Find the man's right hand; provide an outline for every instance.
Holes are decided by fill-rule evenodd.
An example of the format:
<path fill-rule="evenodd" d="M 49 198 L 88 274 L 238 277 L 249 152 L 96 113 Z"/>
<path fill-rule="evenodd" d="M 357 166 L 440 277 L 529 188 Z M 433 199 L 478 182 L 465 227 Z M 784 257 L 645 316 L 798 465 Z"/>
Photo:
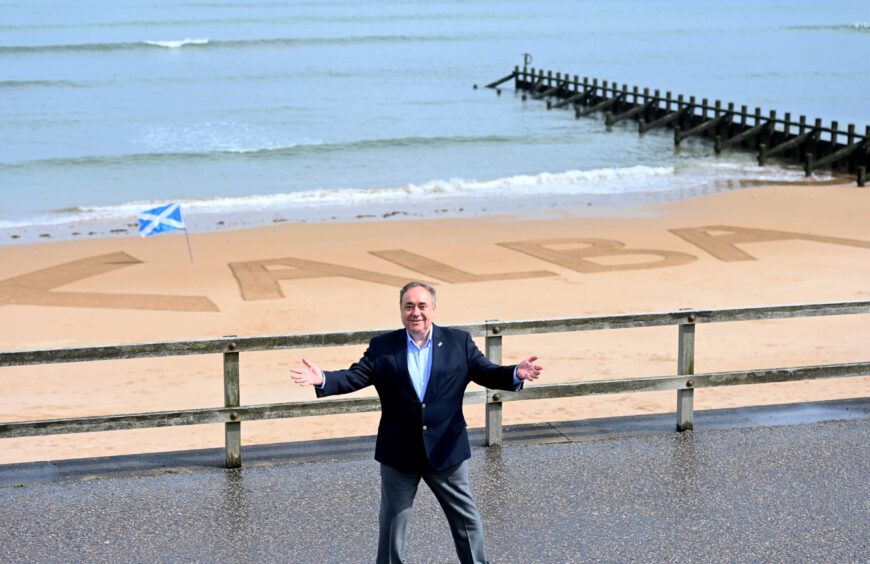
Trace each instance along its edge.
<path fill-rule="evenodd" d="M 301 386 L 311 385 L 316 386 L 320 386 L 324 383 L 324 378 L 322 370 L 306 358 L 302 358 L 303 368 L 295 369 L 291 369 L 291 377 L 294 382 Z"/>

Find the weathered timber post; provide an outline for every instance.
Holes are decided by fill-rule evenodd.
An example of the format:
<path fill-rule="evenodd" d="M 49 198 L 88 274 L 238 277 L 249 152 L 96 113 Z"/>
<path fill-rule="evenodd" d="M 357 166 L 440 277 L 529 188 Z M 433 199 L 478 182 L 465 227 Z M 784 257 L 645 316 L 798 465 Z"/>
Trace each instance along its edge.
<path fill-rule="evenodd" d="M 822 123 L 821 118 L 816 118 L 814 122 L 814 126 L 813 128 L 814 134 L 810 137 L 806 146 L 804 152 L 801 156 L 804 160 L 800 161 L 805 164 L 812 161 L 816 156 L 818 152 L 818 147 L 821 135 Z"/>
<path fill-rule="evenodd" d="M 857 187 L 864 187 L 866 180 L 866 166 L 861 166 L 857 168 Z"/>
<path fill-rule="evenodd" d="M 694 113 L 697 107 L 696 100 L 695 96 L 689 96 L 689 102 L 687 111 L 680 115 L 677 119 L 677 125 L 680 125 L 688 123 L 690 128 L 694 117 Z"/>
<path fill-rule="evenodd" d="M 678 375 L 694 375 L 695 313 L 690 313 L 687 318 L 688 323 L 679 324 L 678 367 Z M 681 432 L 693 429 L 693 402 L 694 382 L 690 377 L 685 384 L 685 388 L 677 389 L 677 422 L 676 429 Z"/>
<path fill-rule="evenodd" d="M 776 118 L 776 111 L 772 109 L 769 113 L 768 127 L 762 128 L 758 133 L 755 143 L 756 148 L 760 147 L 761 143 L 768 147 L 770 145 L 772 134 L 775 128 Z"/>
<path fill-rule="evenodd" d="M 694 97 L 690 97 L 690 102 L 687 106 L 682 103 L 682 96 L 678 96 L 677 110 L 669 113 L 665 110 L 665 114 L 651 122 L 639 121 L 639 133 L 642 134 L 657 127 L 676 122 L 682 118 L 684 114 L 691 111 L 694 105 Z"/>
<path fill-rule="evenodd" d="M 724 133 L 729 134 L 732 129 L 735 110 L 734 109 L 734 102 L 728 102 L 727 108 L 726 112 L 727 116 L 719 126 L 714 130 L 713 135 L 714 138 Z"/>
<path fill-rule="evenodd" d="M 639 121 L 643 121 L 642 115 L 650 110 L 658 101 L 658 90 L 656 90 L 656 96 L 648 100 L 649 96 L 648 89 L 644 89 L 643 101 L 637 100 L 639 96 L 637 93 L 634 94 L 636 101 L 631 108 L 621 113 L 614 115 L 609 112 L 606 115 L 605 123 L 609 126 L 630 117 L 634 117 Z M 633 105 L 623 99 L 622 104 L 623 108 Z M 623 96 L 627 96 L 627 93 L 623 93 Z"/>
<path fill-rule="evenodd" d="M 732 124 L 734 113 L 734 106 L 732 102 L 729 102 L 725 114 L 726 117 L 721 121 L 716 126 L 709 134 L 714 140 L 714 149 L 717 143 L 720 143 L 722 134 L 730 131 Z M 719 108 L 721 108 L 721 102 L 716 101 L 719 103 Z"/>
<path fill-rule="evenodd" d="M 760 125 L 761 121 L 761 108 L 756 106 L 754 114 L 754 122 L 753 126 L 756 127 Z M 754 135 L 752 138 L 753 144 L 757 145 L 756 137 Z M 745 141 L 741 141 L 741 145 L 745 145 Z"/>
<path fill-rule="evenodd" d="M 798 135 L 801 137 L 807 132 L 806 115 L 799 115 L 798 131 Z M 802 141 L 795 149 L 793 152 L 793 159 L 799 163 L 801 159 L 802 152 L 801 149 L 806 141 Z M 789 153 L 792 153 L 790 150 Z"/>
<path fill-rule="evenodd" d="M 850 123 L 847 127 L 847 139 L 846 146 L 852 145 L 855 141 L 855 125 Z M 847 163 L 847 172 L 853 172 L 856 170 L 855 165 L 856 159 L 856 155 L 854 154 L 849 156 Z"/>
<path fill-rule="evenodd" d="M 760 166 L 764 166 L 766 163 L 768 147 L 772 145 L 774 139 L 775 127 L 776 112 L 771 109 L 770 116 L 770 127 L 760 131 L 757 143 L 757 159 Z"/>
<path fill-rule="evenodd" d="M 224 406 L 230 408 L 240 406 L 239 367 L 239 354 L 236 342 L 230 342 L 223 354 L 224 360 Z M 237 468 L 241 466 L 241 437 L 239 416 L 237 412 L 231 412 L 230 417 L 232 421 L 225 423 L 225 442 L 226 468 Z"/>
<path fill-rule="evenodd" d="M 502 405 L 500 392 L 496 390 L 486 389 L 485 418 L 485 438 L 487 446 L 502 445 Z M 486 325 L 485 353 L 488 359 L 497 364 L 502 364 L 502 341 L 501 328 L 499 322 L 495 320 L 487 320 Z"/>

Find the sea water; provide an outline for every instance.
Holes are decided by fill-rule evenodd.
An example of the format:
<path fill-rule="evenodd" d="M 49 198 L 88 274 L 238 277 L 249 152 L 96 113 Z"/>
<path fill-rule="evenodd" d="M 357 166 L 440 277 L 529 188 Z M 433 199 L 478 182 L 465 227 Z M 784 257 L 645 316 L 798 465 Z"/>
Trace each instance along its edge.
<path fill-rule="evenodd" d="M 570 110 L 547 111 L 543 101 L 523 101 L 508 82 L 500 97 L 492 89 L 474 88 L 506 75 L 529 54 L 534 67 L 758 107 L 858 126 L 860 133 L 870 121 L 870 12 L 865 1 L 635 0 L 452 1 L 244 0 L 130 1 L 5 0 L 0 11 L 0 244 L 57 238 L 134 233 L 137 213 L 166 202 L 179 201 L 192 232 L 286 221 L 332 221 L 561 210 L 595 210 L 605 205 L 687 197 L 741 187 L 751 181 L 800 181 L 802 170 L 774 165 L 757 167 L 751 154 L 736 151 L 716 157 L 708 140 L 688 139 L 678 151 L 667 128 L 639 135 L 632 120 L 607 128 L 600 114 L 576 120 Z"/>

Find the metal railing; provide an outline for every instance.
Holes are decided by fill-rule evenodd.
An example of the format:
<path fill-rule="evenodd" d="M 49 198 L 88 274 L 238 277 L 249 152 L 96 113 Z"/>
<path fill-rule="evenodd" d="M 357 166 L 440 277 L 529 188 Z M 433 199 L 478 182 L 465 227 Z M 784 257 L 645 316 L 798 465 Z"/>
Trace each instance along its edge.
<path fill-rule="evenodd" d="M 587 395 L 670 390 L 677 390 L 677 431 L 693 429 L 693 391 L 698 388 L 870 375 L 870 362 L 694 374 L 695 328 L 697 324 L 870 313 L 870 301 L 860 301 L 709 310 L 688 309 L 670 312 L 543 320 L 511 321 L 489 321 L 479 324 L 451 326 L 485 338 L 485 353 L 493 362 L 501 363 L 504 336 L 678 325 L 678 353 L 677 375 L 551 384 L 536 384 L 518 392 L 490 390 L 465 392 L 465 403 L 485 404 L 486 444 L 495 445 L 502 442 L 502 403 L 508 401 L 561 398 Z M 226 464 L 228 468 L 241 466 L 241 422 L 257 420 L 378 411 L 380 407 L 378 398 L 371 397 L 240 406 L 239 379 L 239 353 L 244 352 L 365 344 L 385 329 L 348 332 L 247 337 L 42 350 L 0 352 L 0 368 L 5 367 L 88 361 L 207 354 L 223 354 L 224 407 L 102 416 L 0 423 L 0 439 L 4 438 L 201 424 L 223 423 L 225 427 Z"/>

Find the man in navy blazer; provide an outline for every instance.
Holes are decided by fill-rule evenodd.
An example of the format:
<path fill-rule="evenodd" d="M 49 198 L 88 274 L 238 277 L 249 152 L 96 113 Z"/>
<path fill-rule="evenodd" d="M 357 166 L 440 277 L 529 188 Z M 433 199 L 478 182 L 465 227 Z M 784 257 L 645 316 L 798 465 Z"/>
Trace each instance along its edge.
<path fill-rule="evenodd" d="M 537 356 L 532 356 L 513 366 L 499 366 L 489 361 L 479 350 L 467 332 L 434 325 L 435 291 L 429 284 L 411 282 L 400 290 L 400 310 L 404 329 L 380 335 L 372 339 L 362 358 L 346 370 L 325 372 L 303 357 L 303 368 L 290 370 L 296 384 L 314 386 L 318 397 L 352 392 L 373 384 L 380 398 L 382 411 L 376 444 L 375 459 L 381 463 L 381 505 L 377 563 L 404 563 L 405 536 L 413 502 L 420 479 L 424 480 L 436 496 L 448 519 L 459 559 L 463 563 L 486 563 L 481 519 L 469 483 L 467 462 L 471 454 L 462 406 L 464 392 L 470 380 L 490 389 L 520 390 L 525 380 L 537 379 L 543 368 L 535 364 Z"/>

